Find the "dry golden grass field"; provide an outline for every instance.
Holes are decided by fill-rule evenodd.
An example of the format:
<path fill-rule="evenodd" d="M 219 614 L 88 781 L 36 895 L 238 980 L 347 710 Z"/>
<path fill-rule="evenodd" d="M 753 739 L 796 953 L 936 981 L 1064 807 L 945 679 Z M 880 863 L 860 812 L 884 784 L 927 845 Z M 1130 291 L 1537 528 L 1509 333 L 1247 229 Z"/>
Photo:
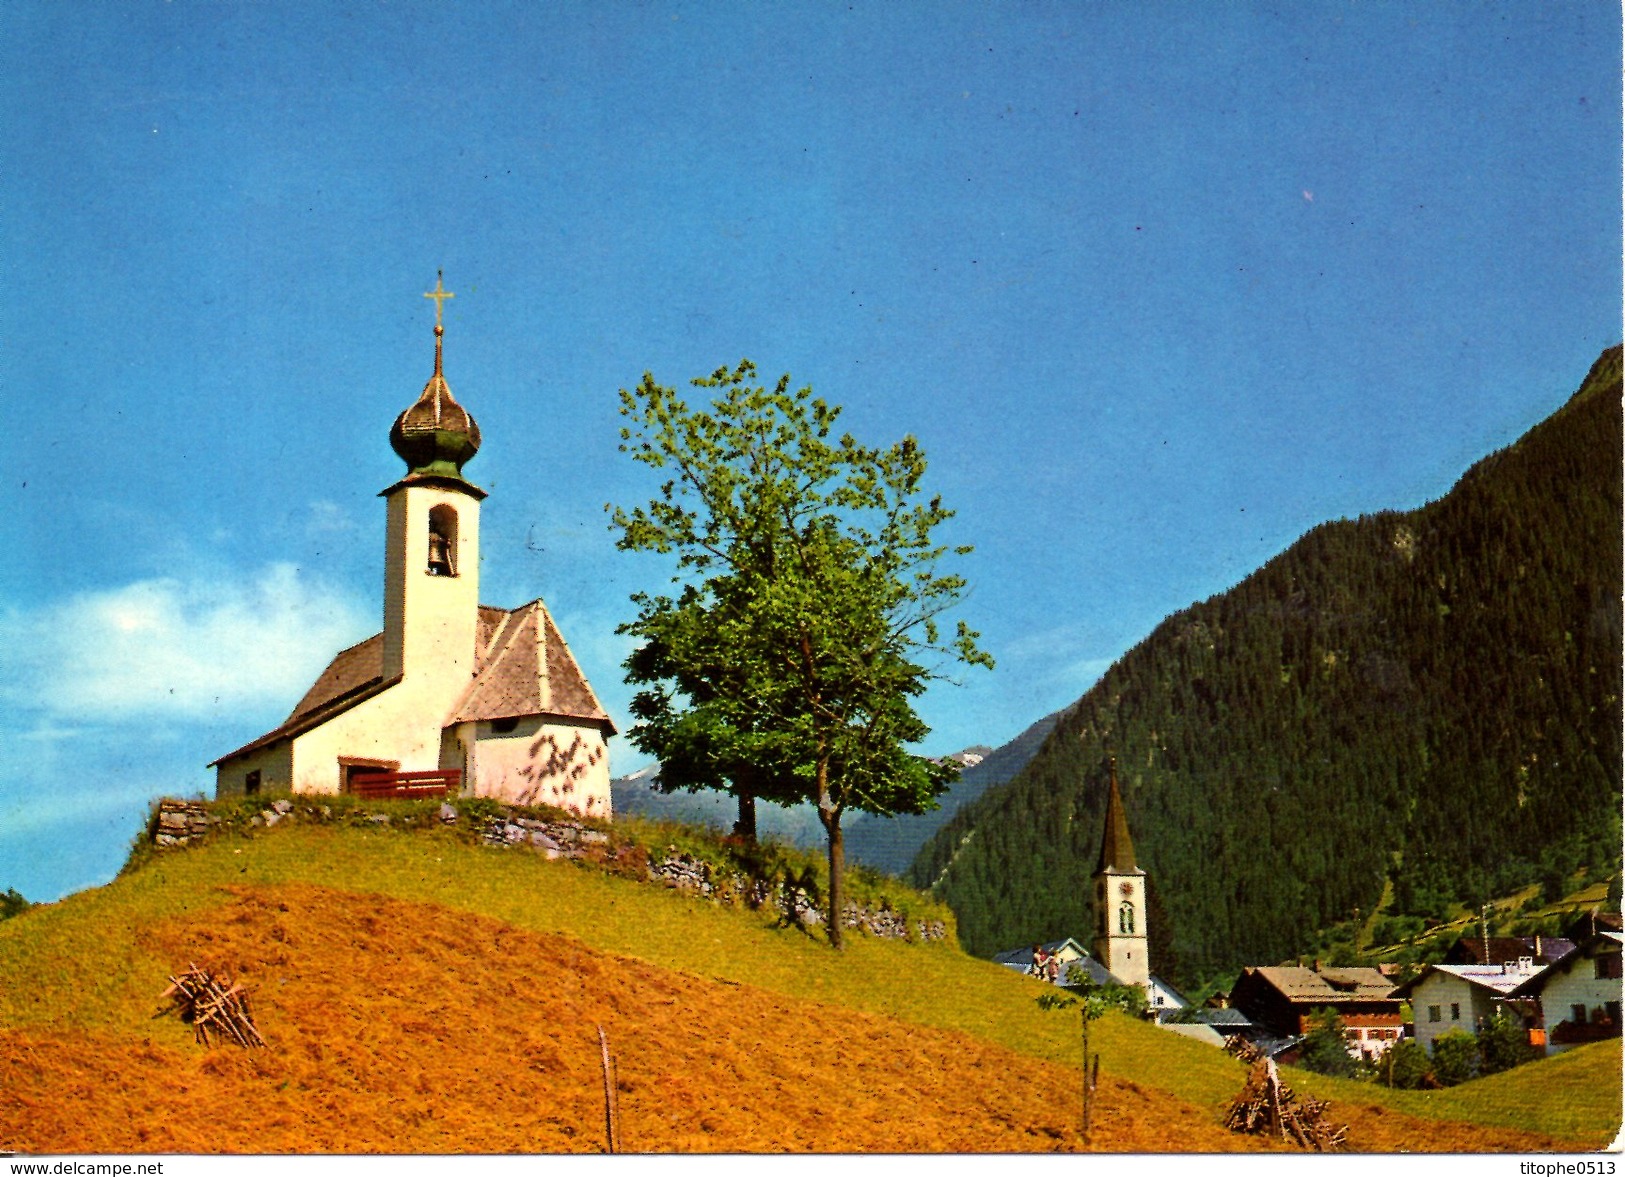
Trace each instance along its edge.
<path fill-rule="evenodd" d="M 292 828 L 169 854 L 101 887 L 0 924 L 0 1148 L 35 1153 L 506 1153 L 602 1151 L 605 1137 L 598 1027 L 615 1051 L 622 1148 L 637 1152 L 1004 1152 L 1080 1150 L 1077 1019 L 1036 1009 L 1034 984 L 944 946 L 859 939 L 842 954 L 757 912 L 724 908 L 573 864 L 467 844 L 445 834 Z M 1330 1098 L 1360 1151 L 1560 1151 L 1604 1147 L 1617 1127 L 1619 1048 L 1608 1043 L 1590 1058 L 1572 1055 L 1428 1097 L 1292 1074 L 1293 1085 Z M 1105 1151 L 1226 1151 L 1261 1147 L 1222 1128 L 1223 1108 L 1246 1074 L 1221 1051 L 1112 1015 L 1096 1029 L 1104 1070 L 1089 1148 Z M 191 962 L 227 972 L 247 985 L 267 1048 L 202 1047 L 174 1017 L 153 1017 L 167 975 Z"/>

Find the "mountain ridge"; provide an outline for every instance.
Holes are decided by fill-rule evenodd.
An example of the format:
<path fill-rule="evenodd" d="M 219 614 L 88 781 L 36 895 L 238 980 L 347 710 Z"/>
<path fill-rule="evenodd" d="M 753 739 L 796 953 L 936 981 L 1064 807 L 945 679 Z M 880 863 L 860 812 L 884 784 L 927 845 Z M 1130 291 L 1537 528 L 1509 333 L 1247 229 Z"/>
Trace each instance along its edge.
<path fill-rule="evenodd" d="M 898 876 L 904 871 L 930 836 L 961 807 L 994 785 L 1010 779 L 1030 758 L 1061 713 L 1057 712 L 1038 720 L 998 749 L 976 744 L 936 760 L 956 760 L 964 766 L 959 776 L 938 799 L 938 808 L 923 814 L 886 817 L 858 812 L 848 814 L 844 827 L 847 859 Z M 719 790 L 665 793 L 658 790 L 658 762 L 611 781 L 613 811 L 652 819 L 704 825 L 724 831 L 731 828 L 737 814 L 737 802 Z M 826 836 L 812 804 L 784 807 L 759 803 L 757 813 L 759 833 L 805 848 L 822 847 Z"/>
<path fill-rule="evenodd" d="M 1134 836 L 1168 911 L 1165 952 L 1184 981 L 1292 955 L 1315 929 L 1373 910 L 1391 882 L 1397 909 L 1427 913 L 1540 872 L 1594 864 L 1619 869 L 1620 347 L 1603 352 L 1573 396 L 1516 442 L 1474 463 L 1442 498 L 1413 510 L 1322 523 L 1232 588 L 1169 616 L 1072 706 L 1022 772 L 949 817 L 908 870 L 909 881 L 934 888 L 956 910 L 965 946 L 980 953 L 1089 930 L 1088 869 L 1098 851 L 1107 755 L 1118 755 Z"/>

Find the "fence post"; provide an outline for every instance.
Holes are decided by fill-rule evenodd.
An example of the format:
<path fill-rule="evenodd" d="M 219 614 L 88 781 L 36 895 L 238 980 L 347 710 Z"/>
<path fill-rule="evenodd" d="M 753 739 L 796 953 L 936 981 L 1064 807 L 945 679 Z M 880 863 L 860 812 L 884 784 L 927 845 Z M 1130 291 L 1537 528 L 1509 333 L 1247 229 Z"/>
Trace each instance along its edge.
<path fill-rule="evenodd" d="M 604 1084 L 606 1140 L 607 1152 L 613 1155 L 617 1152 L 617 1128 L 614 1104 L 610 1054 L 604 1029 L 599 1025 L 598 1032 L 601 1049 L 601 1058 Z"/>

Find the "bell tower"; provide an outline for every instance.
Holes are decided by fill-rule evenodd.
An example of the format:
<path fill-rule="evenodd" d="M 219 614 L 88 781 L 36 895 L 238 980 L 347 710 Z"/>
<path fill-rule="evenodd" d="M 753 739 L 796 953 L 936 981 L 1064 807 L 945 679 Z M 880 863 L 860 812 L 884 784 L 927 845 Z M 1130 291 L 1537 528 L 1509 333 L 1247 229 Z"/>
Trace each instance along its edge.
<path fill-rule="evenodd" d="M 383 651 L 384 679 L 404 677 L 443 682 L 453 698 L 475 673 L 479 588 L 479 507 L 486 493 L 463 478 L 462 467 L 480 448 L 480 432 L 472 416 L 454 400 L 443 374 L 443 302 L 454 295 L 443 290 L 443 276 L 425 297 L 436 301 L 434 372 L 419 398 L 394 421 L 389 443 L 409 468 L 404 478 L 381 493 L 387 503 Z"/>
<path fill-rule="evenodd" d="M 1115 756 L 1110 760 L 1110 781 L 1101 854 L 1094 876 L 1094 907 L 1096 918 L 1095 957 L 1124 984 L 1146 987 L 1149 981 L 1145 871 L 1137 867 L 1117 778 Z"/>

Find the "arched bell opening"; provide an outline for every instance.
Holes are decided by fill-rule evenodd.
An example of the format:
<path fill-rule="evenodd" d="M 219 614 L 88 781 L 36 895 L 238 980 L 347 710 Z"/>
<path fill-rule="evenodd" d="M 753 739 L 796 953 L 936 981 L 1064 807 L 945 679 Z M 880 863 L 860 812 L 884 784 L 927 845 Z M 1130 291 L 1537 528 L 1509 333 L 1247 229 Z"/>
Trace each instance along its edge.
<path fill-rule="evenodd" d="M 455 509 L 442 503 L 430 509 L 428 516 L 428 550 L 427 571 L 429 575 L 452 577 L 457 575 L 458 520 Z"/>

